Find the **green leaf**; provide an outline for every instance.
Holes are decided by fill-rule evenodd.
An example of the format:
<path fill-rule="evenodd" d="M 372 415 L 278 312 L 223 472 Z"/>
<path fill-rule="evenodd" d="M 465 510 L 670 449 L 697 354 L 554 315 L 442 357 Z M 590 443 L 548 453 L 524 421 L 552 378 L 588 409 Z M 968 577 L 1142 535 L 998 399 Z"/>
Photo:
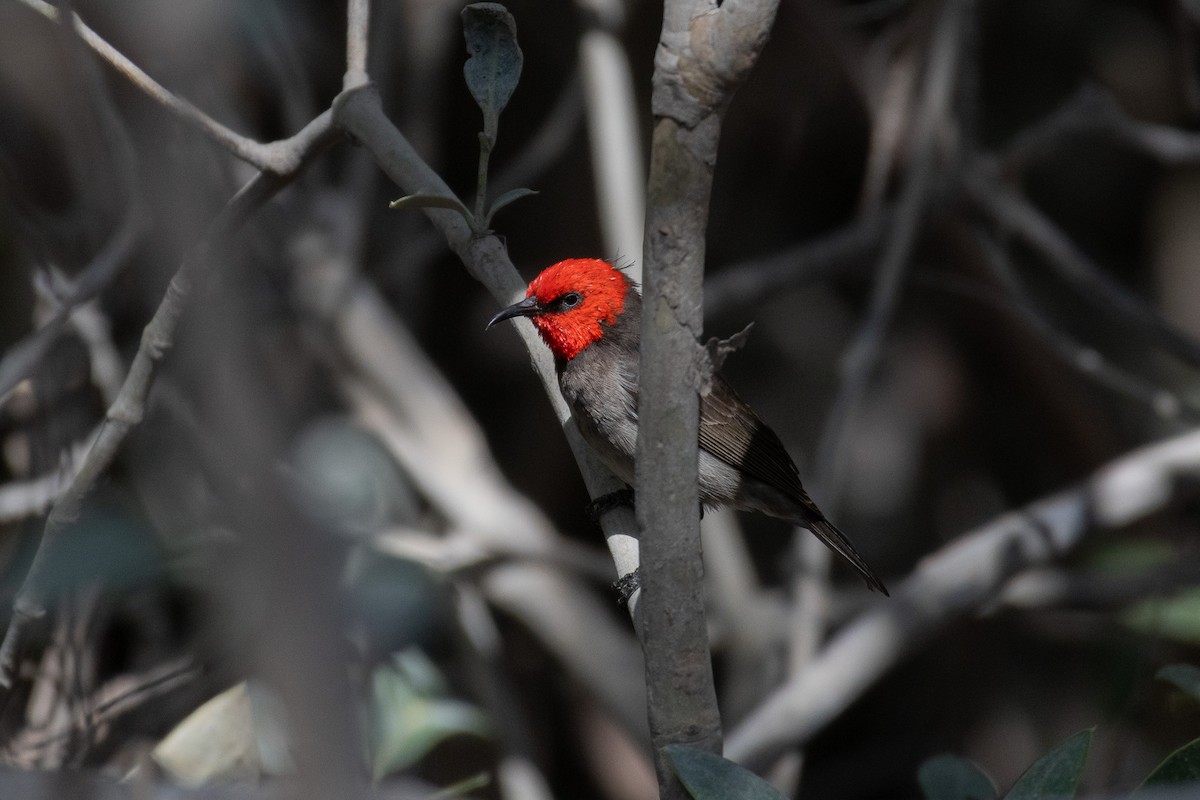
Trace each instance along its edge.
<path fill-rule="evenodd" d="M 952 755 L 938 755 L 923 762 L 918 771 L 918 780 L 926 800 L 995 800 L 996 790 L 990 779 L 977 765 L 967 759 Z"/>
<path fill-rule="evenodd" d="M 1156 678 L 1170 682 L 1194 699 L 1200 700 L 1200 668 L 1186 664 L 1174 664 L 1162 668 L 1156 674 Z"/>
<path fill-rule="evenodd" d="M 1125 612 L 1122 617 L 1125 624 L 1143 633 L 1193 644 L 1200 644 L 1200 587 L 1193 587 L 1169 597 L 1150 599 L 1137 603 Z"/>
<path fill-rule="evenodd" d="M 1152 771 L 1134 795 L 1135 798 L 1143 788 L 1152 787 L 1157 788 L 1172 787 L 1200 781 L 1200 738 L 1177 749 Z M 1200 784 L 1198 784 L 1196 796 L 1200 796 Z"/>
<path fill-rule="evenodd" d="M 486 218 L 484 223 L 485 227 L 490 227 L 492 219 L 496 213 L 515 201 L 527 196 L 535 195 L 539 192 L 526 188 L 517 188 L 508 191 L 502 194 L 495 200 L 487 213 Z"/>
<path fill-rule="evenodd" d="M 768 783 L 750 771 L 716 754 L 685 745 L 674 744 L 665 746 L 664 750 L 681 782 L 695 800 L 785 800 L 782 794 Z"/>
<path fill-rule="evenodd" d="M 1088 729 L 1076 734 L 1034 763 L 1020 778 L 1006 796 L 1004 800 L 1055 800 L 1073 798 L 1086 761 L 1093 730 Z"/>
<path fill-rule="evenodd" d="M 373 704 L 373 773 L 376 780 L 416 762 L 440 742 L 452 736 L 463 734 L 485 737 L 491 732 L 486 715 L 476 707 L 464 702 L 442 696 L 446 689 L 444 680 L 434 664 L 419 650 L 412 648 L 396 657 L 394 663 L 380 666 L 372 676 Z"/>
<path fill-rule="evenodd" d="M 523 55 L 517 43 L 515 19 L 502 5 L 495 3 L 476 3 L 467 6 L 462 12 L 464 31 L 469 58 L 464 65 L 464 76 L 470 92 L 484 114 L 484 132 L 494 145 L 500 114 L 506 106 L 518 83 L 523 63 Z"/>

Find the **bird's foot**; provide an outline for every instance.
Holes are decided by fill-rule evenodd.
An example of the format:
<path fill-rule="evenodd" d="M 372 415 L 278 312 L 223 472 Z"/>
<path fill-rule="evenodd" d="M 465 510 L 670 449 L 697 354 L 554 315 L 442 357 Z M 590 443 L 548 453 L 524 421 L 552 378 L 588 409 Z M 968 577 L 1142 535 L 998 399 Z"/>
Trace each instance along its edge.
<path fill-rule="evenodd" d="M 620 578 L 611 584 L 612 588 L 618 593 L 618 602 L 621 607 L 627 607 L 629 600 L 636 591 L 640 589 L 640 568 L 638 568 Z"/>
<path fill-rule="evenodd" d="M 608 512 L 618 507 L 623 506 L 634 507 L 634 490 L 628 487 L 601 496 L 590 502 L 585 508 L 585 512 L 594 524 L 598 525 L 602 516 Z"/>

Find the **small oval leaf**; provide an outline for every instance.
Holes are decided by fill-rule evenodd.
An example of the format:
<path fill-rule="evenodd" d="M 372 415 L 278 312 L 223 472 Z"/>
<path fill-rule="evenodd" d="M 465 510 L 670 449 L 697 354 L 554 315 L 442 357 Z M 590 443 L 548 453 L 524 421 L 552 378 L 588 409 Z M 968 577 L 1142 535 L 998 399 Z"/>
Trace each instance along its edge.
<path fill-rule="evenodd" d="M 462 11 L 464 33 L 469 57 L 464 66 L 464 76 L 469 90 L 484 114 L 484 132 L 494 144 L 499 115 L 506 106 L 518 83 L 523 63 L 523 55 L 517 43 L 515 19 L 503 6 L 497 3 L 477 3 L 466 6 Z"/>
<path fill-rule="evenodd" d="M 1154 769 L 1132 797 L 1136 798 L 1142 790 L 1147 787 L 1160 788 L 1170 787 L 1177 788 L 1185 784 L 1196 783 L 1196 793 L 1190 796 L 1200 796 L 1200 739 L 1192 741 L 1176 750 Z"/>
<path fill-rule="evenodd" d="M 785 800 L 784 796 L 770 784 L 743 767 L 716 754 L 685 745 L 674 744 L 665 746 L 664 750 L 681 782 L 695 800 Z"/>
<path fill-rule="evenodd" d="M 493 203 L 487 214 L 485 222 L 485 227 L 490 227 L 491 221 L 495 214 L 508 205 L 521 198 L 538 194 L 538 192 L 534 190 L 526 188 L 516 188 L 501 194 Z"/>
<path fill-rule="evenodd" d="M 1162 668 L 1156 674 L 1156 678 L 1167 681 L 1171 683 L 1194 699 L 1200 700 L 1200 668 L 1187 664 L 1173 664 Z"/>
<path fill-rule="evenodd" d="M 1062 800 L 1073 798 L 1086 761 L 1093 729 L 1087 729 L 1076 734 L 1034 763 L 1020 778 L 1005 797 L 1005 800 Z"/>
<path fill-rule="evenodd" d="M 918 781 L 926 800 L 995 800 L 997 792 L 989 777 L 973 762 L 967 759 L 952 755 L 941 755 L 928 759 L 922 763 L 918 771 Z"/>

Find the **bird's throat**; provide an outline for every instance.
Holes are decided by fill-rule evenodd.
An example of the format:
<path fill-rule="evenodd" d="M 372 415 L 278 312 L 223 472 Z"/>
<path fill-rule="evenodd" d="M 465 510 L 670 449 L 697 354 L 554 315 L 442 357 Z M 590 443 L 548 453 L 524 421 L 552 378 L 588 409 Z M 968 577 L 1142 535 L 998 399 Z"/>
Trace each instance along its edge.
<path fill-rule="evenodd" d="M 604 333 L 600 318 L 574 313 L 534 317 L 532 320 L 543 339 L 557 360 L 570 361 L 588 346 L 602 337 Z M 615 314 L 603 321 L 610 324 L 615 318 Z"/>

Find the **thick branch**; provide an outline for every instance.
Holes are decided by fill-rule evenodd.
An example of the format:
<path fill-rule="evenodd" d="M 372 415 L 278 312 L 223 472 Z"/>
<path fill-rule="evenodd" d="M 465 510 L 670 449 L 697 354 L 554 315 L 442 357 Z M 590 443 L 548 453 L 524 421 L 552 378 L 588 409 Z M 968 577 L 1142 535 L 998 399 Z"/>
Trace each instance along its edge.
<path fill-rule="evenodd" d="M 975 610 L 995 596 L 1011 577 L 1030 567 L 1043 565 L 1071 549 L 1090 531 L 1125 526 L 1168 506 L 1189 483 L 1179 479 L 1200 472 L 1200 432 L 1199 428 L 1126 455 L 1097 472 L 1088 482 L 1011 512 L 963 536 L 925 559 L 886 604 L 880 604 L 841 631 L 807 670 L 777 690 L 731 733 L 726 747 L 729 758 L 752 765 L 764 764 L 784 748 L 808 741 L 892 667 L 956 619 Z"/>
<path fill-rule="evenodd" d="M 736 88 L 754 64 L 773 24 L 777 4 L 769 0 L 731 0 L 720 7 L 692 0 L 670 0 L 666 3 L 653 80 L 654 128 L 647 196 L 638 432 L 635 477 L 638 523 L 644 534 L 640 630 L 646 659 L 649 718 L 662 797 L 686 797 L 661 753 L 665 745 L 679 742 L 719 752 L 721 733 L 708 647 L 701 581 L 698 468 L 699 399 L 712 375 L 706 352 L 697 344 L 702 332 L 702 290 L 708 210 L 723 112 Z"/>

